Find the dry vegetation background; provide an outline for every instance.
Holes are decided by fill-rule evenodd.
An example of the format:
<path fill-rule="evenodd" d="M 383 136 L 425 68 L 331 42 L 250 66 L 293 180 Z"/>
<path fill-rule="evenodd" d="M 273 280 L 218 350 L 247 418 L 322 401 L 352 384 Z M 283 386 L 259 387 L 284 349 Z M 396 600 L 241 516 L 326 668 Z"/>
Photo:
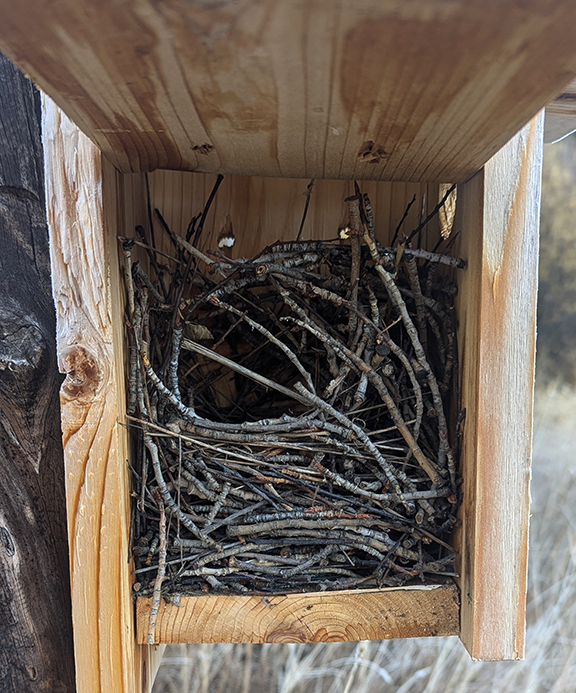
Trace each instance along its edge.
<path fill-rule="evenodd" d="M 527 648 L 523 662 L 473 663 L 457 638 L 439 638 L 335 644 L 298 645 L 184 645 L 167 648 L 153 693 L 499 693 L 576 692 L 576 442 L 574 434 L 576 415 L 576 268 L 576 135 L 545 148 L 541 238 L 541 279 L 539 305 L 539 324 L 530 549 Z"/>

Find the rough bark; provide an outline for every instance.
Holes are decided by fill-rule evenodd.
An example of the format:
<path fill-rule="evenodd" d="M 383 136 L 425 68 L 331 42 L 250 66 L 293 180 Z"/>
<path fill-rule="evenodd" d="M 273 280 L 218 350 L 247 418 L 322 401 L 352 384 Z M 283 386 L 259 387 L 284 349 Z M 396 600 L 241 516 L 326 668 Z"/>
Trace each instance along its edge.
<path fill-rule="evenodd" d="M 45 218 L 39 95 L 31 83 L 0 53 L 0 586 L 0 692 L 19 693 L 42 691 L 64 693 L 75 691 L 64 487 L 64 472 L 60 425 L 59 392 L 60 378 L 56 364 L 55 315 L 51 292 L 47 225 Z"/>

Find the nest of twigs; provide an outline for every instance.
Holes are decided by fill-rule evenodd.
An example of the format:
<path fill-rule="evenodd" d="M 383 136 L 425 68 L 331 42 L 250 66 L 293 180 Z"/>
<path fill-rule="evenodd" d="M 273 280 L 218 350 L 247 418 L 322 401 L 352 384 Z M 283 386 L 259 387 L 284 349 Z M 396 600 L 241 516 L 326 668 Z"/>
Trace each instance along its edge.
<path fill-rule="evenodd" d="M 448 544 L 458 502 L 456 436 L 450 423 L 449 408 L 457 378 L 456 322 L 453 304 L 455 286 L 450 277 L 463 261 L 403 245 L 387 249 L 376 244 L 368 200 L 357 196 L 349 199 L 351 221 L 341 240 L 277 243 L 251 259 L 232 259 L 201 254 L 193 244 L 194 227 L 183 240 L 167 230 L 174 246 L 172 261 L 139 239 L 150 255 L 150 277 L 132 257 L 133 240 L 124 239 L 130 334 L 129 420 L 139 433 L 140 449 L 133 465 L 136 501 L 133 543 L 139 592 L 172 594 L 214 591 L 233 593 L 267 593 L 400 585 L 412 580 L 438 582 L 453 574 L 454 549 Z"/>

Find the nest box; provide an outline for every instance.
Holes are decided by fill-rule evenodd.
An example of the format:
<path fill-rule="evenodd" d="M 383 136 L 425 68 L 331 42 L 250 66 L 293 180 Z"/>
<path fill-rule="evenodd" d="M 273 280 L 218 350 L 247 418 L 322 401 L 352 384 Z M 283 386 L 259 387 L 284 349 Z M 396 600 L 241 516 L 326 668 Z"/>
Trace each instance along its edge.
<path fill-rule="evenodd" d="M 561 1 L 359 0 L 244 0 L 215 2 L 176 0 L 3 2 L 0 47 L 45 91 L 43 136 L 60 367 L 67 375 L 61 393 L 78 691 L 149 691 L 153 682 L 155 654 L 144 642 L 150 606 L 137 599 L 135 619 L 129 554 L 130 496 L 125 400 L 124 308 L 116 238 L 147 222 L 146 172 L 153 205 L 161 209 L 172 229 L 182 231 L 208 195 L 216 173 L 227 175 L 209 224 L 216 228 L 225 214 L 232 215 L 241 254 L 251 255 L 273 240 L 292 237 L 301 217 L 301 195 L 311 177 L 317 181 L 307 221 L 315 238 L 334 236 L 334 215 L 354 178 L 370 194 L 381 240 L 385 241 L 413 195 L 437 202 L 439 184 L 458 183 L 455 254 L 467 259 L 468 269 L 458 275 L 461 404 L 467 411 L 460 470 L 464 492 L 460 528 L 454 540 L 459 552 L 458 578 L 453 585 L 279 596 L 274 598 L 198 596 L 160 607 L 157 642 L 303 642 L 458 634 L 473 657 L 483 659 L 521 658 L 524 642 L 540 182 L 543 120 L 538 113 L 576 73 L 575 4 Z"/>

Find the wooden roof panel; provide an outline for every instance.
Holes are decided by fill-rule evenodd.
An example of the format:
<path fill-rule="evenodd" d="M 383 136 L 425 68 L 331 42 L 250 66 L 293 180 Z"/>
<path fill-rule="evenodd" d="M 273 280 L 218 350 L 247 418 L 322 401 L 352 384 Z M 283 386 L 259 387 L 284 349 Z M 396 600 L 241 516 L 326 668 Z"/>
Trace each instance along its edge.
<path fill-rule="evenodd" d="M 462 181 L 469 177 L 576 74 L 576 47 L 572 29 L 576 20 L 576 4 L 565 0 L 321 0 L 102 0 L 96 4 L 87 0 L 1 0 L 0 47 L 41 86 L 122 171 L 147 171 L 159 168 L 273 176 L 391 180 Z"/>

